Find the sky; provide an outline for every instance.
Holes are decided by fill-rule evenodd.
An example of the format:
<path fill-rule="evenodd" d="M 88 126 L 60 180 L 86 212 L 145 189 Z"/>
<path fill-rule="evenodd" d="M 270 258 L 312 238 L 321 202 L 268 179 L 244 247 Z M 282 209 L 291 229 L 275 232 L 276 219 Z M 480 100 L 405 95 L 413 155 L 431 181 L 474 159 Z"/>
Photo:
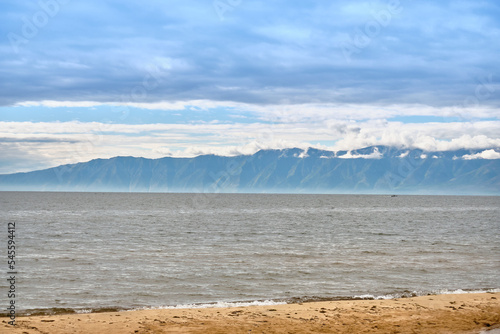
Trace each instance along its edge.
<path fill-rule="evenodd" d="M 2 0 L 0 4 L 0 173 L 22 172 L 113 156 L 162 157 L 188 157 L 204 154 L 237 155 L 270 148 L 311 147 L 336 151 L 383 145 L 443 151 L 460 149 L 484 151 L 467 155 L 471 160 L 500 158 L 500 4 L 497 0 L 459 1 L 375 0 L 371 1 L 269 0 L 216 0 L 194 1 L 162 0 L 135 1 L 123 0 L 46 0 L 32 1 Z"/>

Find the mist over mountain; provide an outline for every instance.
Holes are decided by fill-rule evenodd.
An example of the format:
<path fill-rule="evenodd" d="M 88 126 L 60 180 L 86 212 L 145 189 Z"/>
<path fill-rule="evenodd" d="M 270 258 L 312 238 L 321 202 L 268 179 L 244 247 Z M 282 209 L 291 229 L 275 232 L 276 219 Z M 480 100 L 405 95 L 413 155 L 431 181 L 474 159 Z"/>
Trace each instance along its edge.
<path fill-rule="evenodd" d="M 230 157 L 207 155 L 190 158 L 171 158 L 152 159 L 129 157 L 117 157 L 61 166 L 32 172 L 0 175 L 0 190 L 47 191 L 113 191 L 136 192 L 256 192 L 325 193 L 442 194 L 500 195 L 500 159 L 482 158 L 499 155 L 500 150 L 463 150 L 439 152 L 429 152 L 416 149 L 402 149 L 383 146 L 375 146 L 357 150 L 333 152 L 310 148 L 306 150 L 296 148 L 279 150 L 261 150 L 252 155 L 245 155 Z"/>

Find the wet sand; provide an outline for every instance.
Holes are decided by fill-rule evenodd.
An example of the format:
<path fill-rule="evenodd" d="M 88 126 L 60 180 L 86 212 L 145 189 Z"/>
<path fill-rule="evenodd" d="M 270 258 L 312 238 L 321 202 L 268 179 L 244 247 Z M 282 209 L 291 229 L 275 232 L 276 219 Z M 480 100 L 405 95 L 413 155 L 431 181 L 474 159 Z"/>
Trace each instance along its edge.
<path fill-rule="evenodd" d="M 8 318 L 0 318 L 0 332 L 20 334 L 99 333 L 113 334 L 134 333 L 282 333 L 479 333 L 483 330 L 500 328 L 500 293 L 437 295 L 389 300 L 370 300 L 315 302 L 298 304 L 225 308 L 148 310 L 105 313 L 18 317 L 16 328 L 7 324 Z"/>

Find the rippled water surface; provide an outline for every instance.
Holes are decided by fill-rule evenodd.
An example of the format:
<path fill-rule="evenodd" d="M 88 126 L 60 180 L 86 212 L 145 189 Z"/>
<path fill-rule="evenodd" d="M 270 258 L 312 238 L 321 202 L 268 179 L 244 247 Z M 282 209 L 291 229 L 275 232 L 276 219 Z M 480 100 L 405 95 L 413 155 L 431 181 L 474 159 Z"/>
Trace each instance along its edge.
<path fill-rule="evenodd" d="M 500 288 L 500 197 L 306 195 L 186 194 L 56 193 L 0 192 L 0 213 L 5 232 L 9 221 L 16 221 L 17 262 L 18 266 L 17 301 L 19 309 L 80 308 L 118 307 L 122 308 L 155 307 L 180 304 L 264 300 L 287 300 L 298 297 L 314 297 L 329 298 L 369 295 L 376 296 L 409 292 L 425 293 L 447 290 Z M 3 279 L 0 288 L 4 291 L 7 286 Z M 6 237 L 1 240 L 6 249 Z"/>

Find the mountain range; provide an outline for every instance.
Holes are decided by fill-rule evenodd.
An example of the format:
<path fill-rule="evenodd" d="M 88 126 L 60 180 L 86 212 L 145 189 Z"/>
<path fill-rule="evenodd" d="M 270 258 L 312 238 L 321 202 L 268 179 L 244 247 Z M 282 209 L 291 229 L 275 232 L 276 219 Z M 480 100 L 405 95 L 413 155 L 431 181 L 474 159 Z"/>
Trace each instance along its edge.
<path fill-rule="evenodd" d="M 333 152 L 311 148 L 305 150 L 297 148 L 277 150 L 261 150 L 252 155 L 227 156 L 203 155 L 191 158 L 181 158 L 167 157 L 156 159 L 129 157 L 116 157 L 108 159 L 99 159 L 31 172 L 0 175 L 0 190 L 7 191 L 112 191 L 135 192 L 197 192 L 216 193 L 220 192 L 319 193 L 444 194 L 500 195 L 500 159 L 482 159 L 481 155 L 484 150 L 466 150 L 430 152 L 417 149 L 405 149 L 383 146 L 373 146 L 357 150 Z M 500 150 L 495 148 L 491 153 L 498 154 Z"/>

